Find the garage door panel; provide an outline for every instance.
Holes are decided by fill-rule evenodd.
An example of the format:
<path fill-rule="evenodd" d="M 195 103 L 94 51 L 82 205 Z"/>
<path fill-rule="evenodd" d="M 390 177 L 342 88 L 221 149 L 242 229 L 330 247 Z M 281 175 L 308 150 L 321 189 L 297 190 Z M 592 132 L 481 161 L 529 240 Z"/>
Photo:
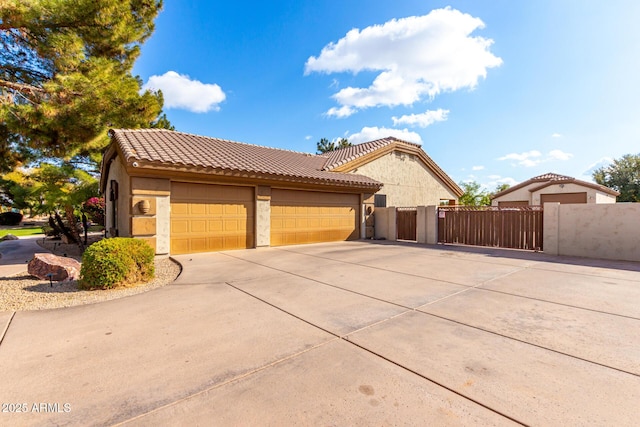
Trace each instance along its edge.
<path fill-rule="evenodd" d="M 359 195 L 351 194 L 327 193 L 273 189 L 271 203 L 271 246 L 357 239 L 359 235 L 358 230 Z"/>
<path fill-rule="evenodd" d="M 179 234 L 188 233 L 189 228 L 188 221 L 182 220 L 172 220 L 171 223 L 171 233 L 176 235 Z"/>
<path fill-rule="evenodd" d="M 190 204 L 189 214 L 192 215 L 198 215 L 202 216 L 206 215 L 207 212 L 206 205 L 201 203 Z"/>
<path fill-rule="evenodd" d="M 188 214 L 188 208 L 189 210 L 188 204 L 180 203 L 173 203 L 171 206 L 171 212 L 174 214 L 183 215 Z"/>
<path fill-rule="evenodd" d="M 208 204 L 207 207 L 207 214 L 211 216 L 220 216 L 224 213 L 223 210 L 224 206 L 219 204 Z"/>
<path fill-rule="evenodd" d="M 239 187 L 208 184 L 172 183 L 171 208 L 171 253 L 176 254 L 214 251 L 254 247 L 254 189 L 250 187 Z"/>
<path fill-rule="evenodd" d="M 172 237 L 171 242 L 171 249 L 172 253 L 186 253 L 189 249 L 189 243 L 188 239 L 182 239 L 174 237 Z"/>
<path fill-rule="evenodd" d="M 207 224 L 206 220 L 191 220 L 190 223 L 189 232 L 192 233 L 206 233 L 207 231 Z"/>

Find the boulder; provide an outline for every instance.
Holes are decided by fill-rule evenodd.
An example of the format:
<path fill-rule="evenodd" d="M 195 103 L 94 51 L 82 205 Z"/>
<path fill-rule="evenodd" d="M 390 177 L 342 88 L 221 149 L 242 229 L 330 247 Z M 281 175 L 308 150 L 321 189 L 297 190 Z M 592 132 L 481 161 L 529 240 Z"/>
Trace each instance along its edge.
<path fill-rule="evenodd" d="M 59 282 L 66 281 L 76 280 L 80 278 L 81 263 L 72 258 L 60 257 L 53 254 L 35 254 L 33 259 L 28 263 L 28 273 L 43 280 L 51 280 Z M 53 276 L 48 276 L 50 274 Z"/>
<path fill-rule="evenodd" d="M 10 234 L 8 234 L 1 238 L 0 237 L 0 241 L 14 240 L 18 240 L 19 238 L 17 236 Z"/>

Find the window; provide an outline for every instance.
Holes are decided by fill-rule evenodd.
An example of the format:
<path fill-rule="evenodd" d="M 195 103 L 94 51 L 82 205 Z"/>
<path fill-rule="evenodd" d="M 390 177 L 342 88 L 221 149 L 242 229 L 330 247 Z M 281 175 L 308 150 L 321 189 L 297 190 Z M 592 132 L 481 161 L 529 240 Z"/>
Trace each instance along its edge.
<path fill-rule="evenodd" d="M 382 194 L 375 194 L 374 197 L 374 207 L 385 207 L 387 206 L 386 195 Z"/>

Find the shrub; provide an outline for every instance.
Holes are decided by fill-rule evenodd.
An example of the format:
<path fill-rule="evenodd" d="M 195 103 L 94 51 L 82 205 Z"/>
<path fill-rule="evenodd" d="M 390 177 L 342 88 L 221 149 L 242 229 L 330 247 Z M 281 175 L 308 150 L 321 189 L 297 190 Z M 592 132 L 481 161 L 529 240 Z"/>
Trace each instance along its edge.
<path fill-rule="evenodd" d="M 106 225 L 105 224 L 105 202 L 104 198 L 93 197 L 85 201 L 83 205 L 83 209 L 91 221 L 102 226 Z"/>
<path fill-rule="evenodd" d="M 23 216 L 22 214 L 15 212 L 4 212 L 0 214 L 0 225 L 15 226 L 19 225 L 22 220 Z"/>
<path fill-rule="evenodd" d="M 140 239 L 116 237 L 98 241 L 87 248 L 82 256 L 81 278 L 78 285 L 83 289 L 106 289 L 129 286 L 148 281 L 154 277 L 154 251 L 148 243 Z"/>
<path fill-rule="evenodd" d="M 42 226 L 41 228 L 44 235 L 47 236 L 51 237 L 55 237 L 59 236 L 59 234 L 56 230 L 49 226 Z"/>

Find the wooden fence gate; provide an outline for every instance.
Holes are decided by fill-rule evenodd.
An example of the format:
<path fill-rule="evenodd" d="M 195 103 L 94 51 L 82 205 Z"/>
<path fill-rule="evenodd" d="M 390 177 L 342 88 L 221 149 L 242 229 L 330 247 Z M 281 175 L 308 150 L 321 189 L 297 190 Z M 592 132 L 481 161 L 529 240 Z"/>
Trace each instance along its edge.
<path fill-rule="evenodd" d="M 543 244 L 543 206 L 495 207 L 479 207 L 457 206 L 455 207 L 439 207 L 438 212 L 438 242 L 481 246 L 485 246 L 531 250 L 542 250 Z"/>
<path fill-rule="evenodd" d="M 409 240 L 413 241 L 417 240 L 417 208 L 396 208 L 396 217 L 397 239 L 400 240 Z"/>

